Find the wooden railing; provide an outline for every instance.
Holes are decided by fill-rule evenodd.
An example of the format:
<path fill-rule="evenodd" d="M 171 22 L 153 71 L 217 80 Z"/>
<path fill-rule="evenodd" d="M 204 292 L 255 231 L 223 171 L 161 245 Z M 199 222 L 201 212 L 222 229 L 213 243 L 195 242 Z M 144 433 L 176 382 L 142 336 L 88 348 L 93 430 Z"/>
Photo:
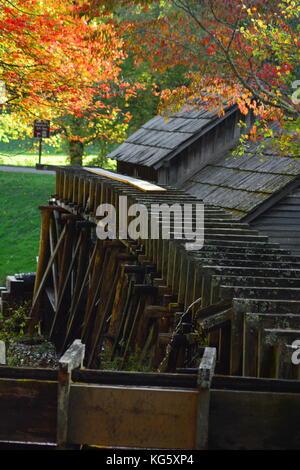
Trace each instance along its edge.
<path fill-rule="evenodd" d="M 61 359 L 58 370 L 28 369 L 0 367 L 0 441 L 56 443 L 59 449 L 84 445 L 143 448 L 205 449 L 208 442 L 208 430 L 210 387 L 214 371 L 216 353 L 214 348 L 204 348 L 198 371 L 194 374 L 176 374 L 126 373 L 78 369 L 83 361 L 84 347 L 77 339 Z"/>

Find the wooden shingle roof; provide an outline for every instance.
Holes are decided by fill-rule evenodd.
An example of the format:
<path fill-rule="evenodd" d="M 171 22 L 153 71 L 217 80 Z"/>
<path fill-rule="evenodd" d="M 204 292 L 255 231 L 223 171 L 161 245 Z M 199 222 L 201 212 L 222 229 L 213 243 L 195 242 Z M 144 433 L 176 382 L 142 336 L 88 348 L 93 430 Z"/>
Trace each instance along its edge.
<path fill-rule="evenodd" d="M 250 221 L 253 215 L 261 207 L 266 207 L 274 201 L 284 195 L 287 191 L 300 184 L 300 162 L 287 156 L 274 155 L 274 151 L 269 148 L 267 142 L 264 151 L 267 155 L 262 156 L 259 152 L 257 144 L 251 143 L 243 156 L 235 156 L 230 152 L 226 152 L 221 159 L 214 163 L 206 166 L 188 179 L 182 186 L 188 192 L 210 203 L 231 211 L 239 218 L 245 218 Z"/>
<path fill-rule="evenodd" d="M 154 168 L 156 169 L 162 166 L 165 159 L 176 155 L 210 129 L 220 121 L 236 110 L 237 106 L 231 106 L 226 109 L 225 117 L 219 117 L 217 113 L 206 109 L 193 109 L 186 107 L 175 114 L 171 114 L 167 120 L 161 116 L 156 116 L 145 124 L 139 129 L 125 140 L 120 146 L 108 155 L 108 158 Z"/>

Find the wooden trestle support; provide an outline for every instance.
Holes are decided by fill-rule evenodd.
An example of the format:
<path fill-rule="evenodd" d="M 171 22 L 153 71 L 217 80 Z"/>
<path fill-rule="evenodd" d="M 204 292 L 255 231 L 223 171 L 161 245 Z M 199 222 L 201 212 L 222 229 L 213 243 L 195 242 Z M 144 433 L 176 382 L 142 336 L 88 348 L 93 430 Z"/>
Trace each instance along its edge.
<path fill-rule="evenodd" d="M 86 367 L 101 367 L 101 361 L 118 361 L 119 368 L 124 369 L 129 365 L 130 357 L 134 356 L 135 367 L 142 369 L 146 363 L 151 369 L 170 372 L 183 367 L 195 367 L 199 361 L 197 353 L 204 341 L 217 348 L 218 354 L 216 371 L 223 374 L 281 378 L 299 378 L 299 368 L 291 363 L 291 343 L 300 337 L 300 258 L 283 249 L 221 209 L 205 204 L 204 218 L 205 228 L 205 243 L 201 250 L 189 251 L 185 250 L 186 239 L 101 240 L 96 237 L 96 210 L 100 204 L 109 203 L 118 208 L 118 196 L 127 196 L 129 204 L 136 203 L 144 204 L 150 211 L 151 204 L 200 203 L 196 198 L 172 187 L 164 186 L 161 191 L 150 192 L 102 174 L 94 174 L 84 169 L 56 167 L 56 193 L 49 201 L 49 205 L 40 207 L 42 214 L 41 240 L 30 327 L 32 332 L 39 324 L 43 333 L 53 341 L 61 354 L 75 339 L 80 337 L 86 348 L 85 363 Z"/>

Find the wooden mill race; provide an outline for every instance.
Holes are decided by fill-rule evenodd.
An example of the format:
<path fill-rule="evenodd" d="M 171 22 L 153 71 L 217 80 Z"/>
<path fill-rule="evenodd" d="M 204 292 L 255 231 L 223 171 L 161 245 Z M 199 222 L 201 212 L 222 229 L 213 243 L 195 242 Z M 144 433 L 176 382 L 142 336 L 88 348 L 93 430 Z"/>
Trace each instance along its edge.
<path fill-rule="evenodd" d="M 163 184 L 157 185 L 116 173 L 94 168 L 56 167 L 56 188 L 47 205 L 40 207 L 42 216 L 41 239 L 31 312 L 30 331 L 38 329 L 54 343 L 61 358 L 58 370 L 0 367 L 0 440 L 27 443 L 47 443 L 60 448 L 97 445 L 109 447 L 179 449 L 276 449 L 299 448 L 300 432 L 300 396 L 299 367 L 291 362 L 292 343 L 300 337 L 300 258 L 223 209 L 204 202 L 204 246 L 198 249 L 186 249 L 186 239 L 175 237 L 178 227 L 174 218 L 170 238 L 110 239 L 102 240 L 97 237 L 97 208 L 102 204 L 111 204 L 117 208 L 120 196 L 126 196 L 129 204 L 144 204 L 150 214 L 154 204 L 202 204 L 202 200 L 177 188 Z M 138 372 L 127 372 L 133 357 Z M 118 364 L 118 371 L 107 370 L 109 364 Z"/>

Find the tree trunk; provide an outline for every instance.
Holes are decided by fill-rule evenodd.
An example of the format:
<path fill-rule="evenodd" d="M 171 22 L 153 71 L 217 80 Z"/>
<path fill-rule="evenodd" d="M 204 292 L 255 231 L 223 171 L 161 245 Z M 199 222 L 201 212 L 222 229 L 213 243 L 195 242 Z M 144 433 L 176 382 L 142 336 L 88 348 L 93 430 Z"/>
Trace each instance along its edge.
<path fill-rule="evenodd" d="M 81 142 L 77 140 L 70 140 L 69 143 L 69 150 L 70 164 L 73 165 L 78 166 L 82 166 L 82 161 L 84 150 L 84 144 Z"/>

